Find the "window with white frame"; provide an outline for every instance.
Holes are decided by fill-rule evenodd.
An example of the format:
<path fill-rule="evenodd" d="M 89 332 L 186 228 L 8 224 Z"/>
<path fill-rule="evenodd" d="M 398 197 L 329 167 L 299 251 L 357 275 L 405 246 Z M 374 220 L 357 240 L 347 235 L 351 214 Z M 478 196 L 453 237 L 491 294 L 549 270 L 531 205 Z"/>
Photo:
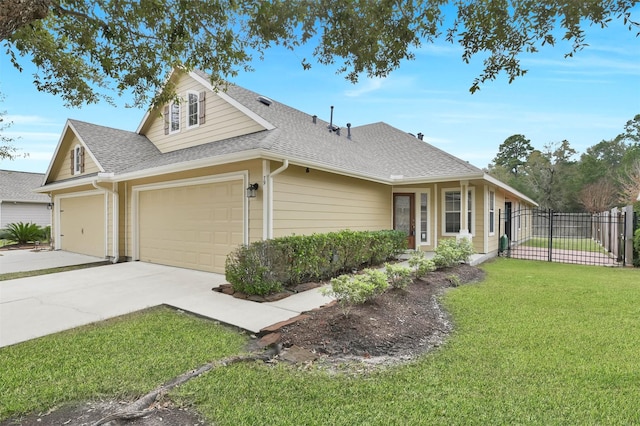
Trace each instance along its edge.
<path fill-rule="evenodd" d="M 460 232 L 462 226 L 461 221 L 462 202 L 460 190 L 445 190 L 443 199 L 444 217 L 444 234 L 456 234 Z M 467 195 L 467 204 L 466 209 L 468 229 L 469 233 L 473 234 L 474 213 L 473 204 L 473 196 L 474 192 L 473 189 L 469 189 Z"/>
<path fill-rule="evenodd" d="M 176 102 L 172 102 L 169 109 L 170 113 L 169 122 L 169 133 L 175 133 L 180 131 L 180 104 Z"/>
<path fill-rule="evenodd" d="M 429 236 L 428 219 L 429 221 L 428 212 L 428 193 L 421 193 L 420 196 L 420 243 L 427 244 L 429 241 Z"/>
<path fill-rule="evenodd" d="M 73 174 L 75 175 L 84 172 L 84 150 L 81 145 L 77 145 L 74 147 L 72 159 L 73 163 Z"/>
<path fill-rule="evenodd" d="M 200 101 L 198 93 L 190 91 L 191 92 L 187 92 L 187 128 L 190 128 L 199 126 L 200 108 Z"/>
<path fill-rule="evenodd" d="M 495 192 L 493 191 L 489 191 L 489 225 L 489 234 L 494 236 L 495 232 Z"/>

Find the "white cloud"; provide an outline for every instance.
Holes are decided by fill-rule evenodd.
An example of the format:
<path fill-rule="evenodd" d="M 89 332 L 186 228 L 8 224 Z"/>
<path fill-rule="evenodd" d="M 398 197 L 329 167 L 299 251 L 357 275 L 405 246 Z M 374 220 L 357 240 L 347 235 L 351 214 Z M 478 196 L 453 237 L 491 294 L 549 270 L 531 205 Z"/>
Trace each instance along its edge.
<path fill-rule="evenodd" d="M 358 85 L 356 89 L 351 90 L 347 90 L 344 92 L 345 96 L 350 97 L 358 97 L 365 94 L 379 90 L 382 86 L 385 79 L 375 77 L 373 78 L 369 78 L 363 83 Z"/>
<path fill-rule="evenodd" d="M 15 125 L 31 125 L 44 126 L 59 125 L 60 123 L 50 118 L 41 116 L 33 115 L 13 115 L 9 114 L 5 116 L 7 122 L 11 122 Z"/>

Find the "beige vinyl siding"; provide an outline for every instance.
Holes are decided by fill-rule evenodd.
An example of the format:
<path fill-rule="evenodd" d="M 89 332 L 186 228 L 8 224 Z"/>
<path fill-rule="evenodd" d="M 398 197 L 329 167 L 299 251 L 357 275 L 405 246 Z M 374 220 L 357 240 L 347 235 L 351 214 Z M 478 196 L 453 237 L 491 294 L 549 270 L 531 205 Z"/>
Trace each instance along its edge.
<path fill-rule="evenodd" d="M 165 135 L 162 108 L 152 111 L 148 122 L 140 132 L 145 135 L 164 153 L 260 131 L 265 129 L 259 124 L 216 94 L 207 89 L 187 74 L 182 74 L 176 77 L 177 81 L 176 92 L 182 99 L 180 111 L 180 132 Z M 205 123 L 193 128 L 188 129 L 186 124 L 187 110 L 187 91 L 201 92 L 206 91 Z"/>
<path fill-rule="evenodd" d="M 469 188 L 474 188 L 473 195 L 474 198 L 473 203 L 473 215 L 474 222 L 473 226 L 474 232 L 472 241 L 474 249 L 477 253 L 484 253 L 485 221 L 485 215 L 489 214 L 485 209 L 485 196 L 484 185 L 474 186 L 470 185 Z M 486 229 L 487 233 L 488 229 Z"/>
<path fill-rule="evenodd" d="M 358 230 L 375 230 L 390 229 L 392 206 L 391 187 L 384 185 L 314 170 L 306 174 L 304 168 L 292 166 L 274 179 L 274 200 L 273 225 L 274 237 L 296 234 L 297 235 L 337 231 L 345 229 Z"/>
<path fill-rule="evenodd" d="M 87 150 L 85 148 L 84 163 L 84 172 L 79 175 L 73 175 L 71 172 L 71 162 L 69 152 L 78 144 L 80 144 L 80 141 L 72 130 L 68 129 L 62 141 L 49 177 L 48 183 L 59 181 L 82 175 L 89 175 L 98 173 L 100 171 L 97 165 L 93 160 Z"/>
<path fill-rule="evenodd" d="M 135 254 L 133 236 L 134 221 L 132 216 L 133 212 L 133 187 L 139 185 L 155 184 L 180 180 L 214 176 L 229 173 L 248 171 L 249 175 L 249 182 L 258 182 L 260 186 L 257 197 L 249 200 L 249 241 L 261 240 L 263 232 L 262 209 L 263 198 L 262 175 L 262 161 L 256 160 L 190 170 L 128 181 L 120 184 L 122 193 L 126 194 L 126 201 L 121 200 L 120 208 L 124 215 L 120 219 L 121 235 L 120 245 L 125 249 L 121 254 L 127 258 L 131 258 Z"/>

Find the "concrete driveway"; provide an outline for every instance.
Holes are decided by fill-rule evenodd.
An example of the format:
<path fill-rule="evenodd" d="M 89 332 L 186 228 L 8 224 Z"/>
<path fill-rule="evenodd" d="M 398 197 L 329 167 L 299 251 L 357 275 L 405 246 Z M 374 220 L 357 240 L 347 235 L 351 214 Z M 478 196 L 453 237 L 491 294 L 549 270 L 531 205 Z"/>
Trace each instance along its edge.
<path fill-rule="evenodd" d="M 6 346 L 61 331 L 155 306 L 165 304 L 253 332 L 258 332 L 265 327 L 292 318 L 300 313 L 327 304 L 331 299 L 320 294 L 317 289 L 294 295 L 280 301 L 271 303 L 259 303 L 242 300 L 210 290 L 214 287 L 225 282 L 224 275 L 140 262 L 130 262 L 5 281 L 0 281 L 0 347 Z"/>
<path fill-rule="evenodd" d="M 39 250 L 19 249 L 21 250 L 0 250 L 0 274 L 19 272 L 32 271 L 57 267 L 94 263 L 105 263 L 105 259 L 84 255 L 58 250 L 54 251 L 45 249 Z"/>

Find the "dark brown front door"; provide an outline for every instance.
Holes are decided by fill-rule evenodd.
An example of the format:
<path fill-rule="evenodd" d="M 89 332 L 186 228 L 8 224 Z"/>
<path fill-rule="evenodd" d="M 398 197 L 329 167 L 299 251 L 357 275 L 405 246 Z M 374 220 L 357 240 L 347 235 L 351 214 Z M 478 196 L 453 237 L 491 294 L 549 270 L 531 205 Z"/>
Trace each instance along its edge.
<path fill-rule="evenodd" d="M 393 226 L 394 230 L 404 231 L 407 236 L 407 245 L 409 249 L 415 249 L 415 219 L 414 215 L 415 207 L 415 194 L 411 193 L 397 193 L 393 195 Z"/>

